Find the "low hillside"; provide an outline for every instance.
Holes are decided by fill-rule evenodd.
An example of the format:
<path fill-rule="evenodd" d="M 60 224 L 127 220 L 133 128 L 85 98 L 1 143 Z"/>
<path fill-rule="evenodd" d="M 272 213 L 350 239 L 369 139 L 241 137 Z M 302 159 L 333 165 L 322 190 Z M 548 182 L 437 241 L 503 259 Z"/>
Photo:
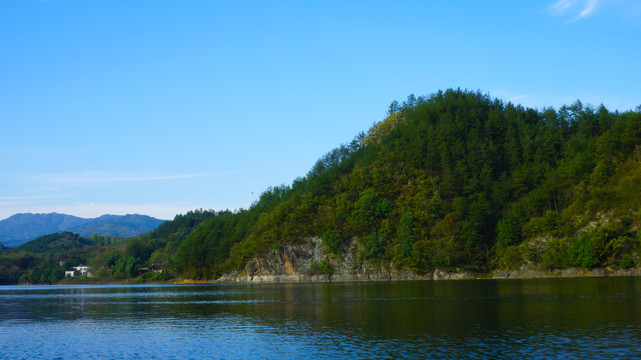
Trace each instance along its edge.
<path fill-rule="evenodd" d="M 33 283 L 49 284 L 58 282 L 63 278 L 65 268 L 81 265 L 89 265 L 96 280 L 106 282 L 126 281 L 148 271 L 151 253 L 147 249 L 152 246 L 161 247 L 171 253 L 178 247 L 187 234 L 191 232 L 197 224 L 212 216 L 212 212 L 199 210 L 182 215 L 177 215 L 173 221 L 162 223 L 157 229 L 138 238 L 125 238 L 96 235 L 85 237 L 69 232 L 56 233 L 43 236 L 14 248 L 4 248 L 0 253 L 0 284 Z M 156 251 L 153 260 L 161 263 L 167 262 L 166 257 Z M 161 274 L 155 280 L 167 280 L 167 274 Z"/>
<path fill-rule="evenodd" d="M 86 261 L 87 255 L 104 251 L 104 245 L 117 245 L 117 239 L 94 236 L 92 239 L 84 238 L 75 233 L 66 232 L 47 235 L 21 245 L 15 249 L 6 249 L 0 255 L 0 284 L 29 283 L 54 283 L 64 278 L 64 270 L 68 267 L 82 264 Z"/>

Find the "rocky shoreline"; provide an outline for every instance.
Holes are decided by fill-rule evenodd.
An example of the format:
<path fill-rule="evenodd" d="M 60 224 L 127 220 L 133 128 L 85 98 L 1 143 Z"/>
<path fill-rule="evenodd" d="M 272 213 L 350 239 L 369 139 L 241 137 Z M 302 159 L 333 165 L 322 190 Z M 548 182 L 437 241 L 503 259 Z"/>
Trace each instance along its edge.
<path fill-rule="evenodd" d="M 518 269 L 506 270 L 498 270 L 488 273 L 459 270 L 449 271 L 438 269 L 426 274 L 419 274 L 405 270 L 398 270 L 390 266 L 374 265 L 363 261 L 360 256 L 361 250 L 357 242 L 353 241 L 344 247 L 342 256 L 335 256 L 327 252 L 320 238 L 310 238 L 302 244 L 288 245 L 269 251 L 265 257 L 251 259 L 242 270 L 228 273 L 215 280 L 193 280 L 185 279 L 174 282 L 180 284 L 253 284 L 288 283 L 345 282 L 384 281 L 419 281 L 442 280 L 497 279 L 573 278 L 582 277 L 631 276 L 641 276 L 641 268 L 622 269 L 604 268 L 594 268 L 590 270 L 576 267 L 554 270 L 541 270 L 532 265 L 525 265 Z M 330 273 L 312 273 L 311 269 L 321 263 L 325 263 Z"/>
<path fill-rule="evenodd" d="M 404 272 L 396 273 L 392 272 L 382 273 L 360 274 L 314 275 L 296 274 L 250 275 L 237 272 L 228 273 L 215 280 L 196 281 L 186 280 L 178 282 L 184 284 L 212 283 L 221 284 L 261 284 L 294 283 L 341 282 L 394 281 L 428 281 L 451 280 L 492 279 L 531 279 L 554 278 L 601 277 L 641 276 L 641 268 L 623 269 L 606 269 L 596 268 L 589 270 L 581 268 L 573 267 L 572 268 L 552 270 L 521 269 L 513 270 L 501 270 L 490 273 L 481 273 L 461 271 L 450 272 L 442 270 L 436 270 L 431 273 L 421 275 L 410 272 Z"/>

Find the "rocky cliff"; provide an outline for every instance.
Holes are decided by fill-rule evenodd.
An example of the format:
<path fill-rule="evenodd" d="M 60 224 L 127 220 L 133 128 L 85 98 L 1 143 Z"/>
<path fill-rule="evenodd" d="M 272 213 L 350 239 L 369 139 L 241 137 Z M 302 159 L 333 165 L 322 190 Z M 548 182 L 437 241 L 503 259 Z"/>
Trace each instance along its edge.
<path fill-rule="evenodd" d="M 471 279 L 477 277 L 473 272 L 449 272 L 438 270 L 428 274 L 421 275 L 408 271 L 400 271 L 391 267 L 381 267 L 362 261 L 360 245 L 355 241 L 351 241 L 344 249 L 344 256 L 338 257 L 327 252 L 320 238 L 312 237 L 301 245 L 286 245 L 277 250 L 272 250 L 265 256 L 261 258 L 255 258 L 248 262 L 242 272 L 234 272 L 226 274 L 216 281 L 222 283 L 269 283 L 292 282 L 315 282 L 370 281 L 413 280 L 464 279 Z M 313 270 L 323 263 L 328 264 L 332 273 L 319 273 Z"/>
<path fill-rule="evenodd" d="M 497 271 L 490 273 L 477 273 L 466 271 L 447 271 L 440 269 L 424 274 L 419 274 L 405 270 L 401 271 L 392 267 L 385 267 L 375 266 L 362 260 L 360 255 L 362 250 L 356 241 L 350 242 L 344 250 L 344 256 L 338 257 L 327 252 L 320 238 L 312 237 L 301 245 L 286 245 L 278 249 L 271 250 L 267 255 L 261 258 L 254 258 L 246 264 L 244 270 L 228 273 L 216 280 L 217 283 L 276 283 L 323 282 L 378 281 L 416 280 L 457 280 L 487 278 L 502 279 L 513 278 L 592 277 L 615 276 L 641 276 L 641 268 L 622 269 L 608 268 L 596 268 L 589 270 L 577 267 L 573 267 L 561 270 L 541 270 L 531 266 L 523 266 L 518 269 Z M 315 270 L 320 263 L 328 263 L 331 273 L 319 273 Z"/>

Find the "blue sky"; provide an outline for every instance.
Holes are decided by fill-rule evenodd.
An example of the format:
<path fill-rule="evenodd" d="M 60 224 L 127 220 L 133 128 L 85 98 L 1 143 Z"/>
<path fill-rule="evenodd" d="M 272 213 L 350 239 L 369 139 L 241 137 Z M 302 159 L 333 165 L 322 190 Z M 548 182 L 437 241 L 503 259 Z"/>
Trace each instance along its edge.
<path fill-rule="evenodd" d="M 622 111 L 641 106 L 641 2 L 635 0 L 467 1 L 67 1 L 0 1 L 0 220 L 19 212 L 59 212 L 85 217 L 113 214 L 139 213 L 166 219 L 193 209 L 247 208 L 267 186 L 290 184 L 297 176 L 304 176 L 319 157 L 382 119 L 392 100 L 404 100 L 409 94 L 428 95 L 444 88 L 465 88 L 531 107 L 559 107 L 577 100 Z"/>

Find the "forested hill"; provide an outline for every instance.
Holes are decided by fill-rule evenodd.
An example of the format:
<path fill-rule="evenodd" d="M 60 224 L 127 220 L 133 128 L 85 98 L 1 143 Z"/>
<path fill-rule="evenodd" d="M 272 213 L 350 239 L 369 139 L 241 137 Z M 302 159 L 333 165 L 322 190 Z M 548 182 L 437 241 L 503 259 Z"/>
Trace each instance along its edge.
<path fill-rule="evenodd" d="M 177 275 L 198 278 L 213 278 L 230 269 L 242 269 L 247 261 L 281 245 L 300 242 L 312 236 L 321 237 L 327 249 L 340 258 L 350 240 L 357 239 L 364 261 L 387 264 L 421 273 L 437 268 L 490 269 L 515 267 L 525 263 L 547 268 L 607 266 L 625 267 L 638 265 L 639 236 L 637 230 L 641 205 L 641 115 L 640 111 L 610 112 L 604 107 L 585 106 L 579 102 L 557 109 L 528 109 L 474 92 L 450 90 L 427 97 L 410 96 L 403 104 L 391 103 L 388 117 L 348 144 L 338 147 L 321 158 L 306 176 L 295 180 L 292 185 L 268 189 L 248 211 L 221 214 L 200 224 L 186 239 L 171 258 Z"/>
<path fill-rule="evenodd" d="M 144 266 L 160 262 L 167 263 L 171 274 L 182 278 L 214 279 L 231 270 L 244 271 L 247 262 L 291 245 L 308 243 L 314 237 L 321 238 L 328 259 L 313 269 L 330 275 L 332 266 L 356 246 L 360 261 L 375 266 L 408 270 L 421 274 L 437 269 L 461 269 L 485 272 L 522 266 L 550 269 L 578 266 L 589 268 L 596 266 L 620 268 L 639 266 L 641 207 L 641 111 L 612 112 L 603 107 L 585 106 L 579 102 L 560 108 L 531 109 L 494 99 L 477 92 L 450 90 L 425 97 L 410 96 L 401 104 L 392 102 L 387 117 L 353 139 L 323 156 L 307 174 L 292 183 L 267 189 L 249 209 L 232 212 L 193 212 L 161 225 L 158 230 L 133 239 L 118 254 L 124 261 Z M 114 270 L 114 261 L 95 256 L 94 265 L 104 267 L 106 275 Z"/>

